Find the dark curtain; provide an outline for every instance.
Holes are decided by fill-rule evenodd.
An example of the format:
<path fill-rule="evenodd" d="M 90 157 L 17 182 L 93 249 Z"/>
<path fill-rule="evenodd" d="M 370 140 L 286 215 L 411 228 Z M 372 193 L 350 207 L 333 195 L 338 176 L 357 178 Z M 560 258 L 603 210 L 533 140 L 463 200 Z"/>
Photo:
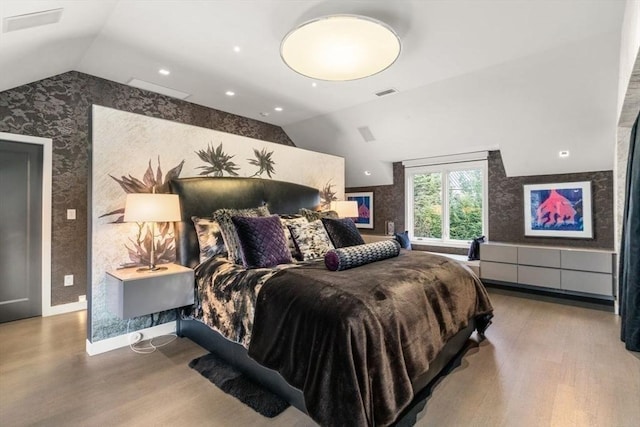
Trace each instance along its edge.
<path fill-rule="evenodd" d="M 623 217 L 622 233 L 619 268 L 620 312 L 622 318 L 621 327 L 621 338 L 628 350 L 640 351 L 640 148 L 639 115 L 634 125 L 631 133 L 626 181 L 625 202 Z"/>

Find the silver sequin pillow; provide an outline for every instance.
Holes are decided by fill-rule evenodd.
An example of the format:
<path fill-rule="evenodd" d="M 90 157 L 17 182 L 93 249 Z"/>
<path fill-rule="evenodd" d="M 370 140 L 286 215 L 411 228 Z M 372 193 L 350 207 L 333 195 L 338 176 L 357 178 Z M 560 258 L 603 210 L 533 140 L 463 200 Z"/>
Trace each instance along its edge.
<path fill-rule="evenodd" d="M 201 263 L 207 259 L 220 254 L 226 254 L 227 250 L 224 242 L 219 224 L 211 219 L 207 218 L 201 218 L 194 216 L 190 219 L 192 219 L 196 231 L 200 249 L 200 261 Z"/>
<path fill-rule="evenodd" d="M 322 257 L 330 250 L 334 248 L 320 219 L 307 223 L 295 223 L 288 226 L 297 249 L 304 261 Z"/>

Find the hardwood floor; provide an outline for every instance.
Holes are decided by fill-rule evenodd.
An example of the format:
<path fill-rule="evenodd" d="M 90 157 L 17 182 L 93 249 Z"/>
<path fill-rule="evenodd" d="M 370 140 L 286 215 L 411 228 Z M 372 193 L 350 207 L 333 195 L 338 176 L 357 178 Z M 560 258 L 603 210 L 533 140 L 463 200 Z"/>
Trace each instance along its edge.
<path fill-rule="evenodd" d="M 490 293 L 496 310 L 493 324 L 487 332 L 487 339 L 468 352 L 459 367 L 437 384 L 417 422 L 418 426 L 640 426 L 640 354 L 626 351 L 619 339 L 619 318 L 610 313 L 593 309 L 525 298 L 517 294 L 491 289 Z M 81 312 L 45 318 L 34 318 L 0 325 L 0 426 L 44 425 L 49 426 L 159 426 L 163 425 L 256 426 L 312 426 L 314 422 L 292 407 L 274 419 L 264 418 L 222 392 L 186 365 L 190 360 L 206 352 L 186 339 L 179 339 L 149 355 L 136 354 L 125 348 L 92 357 L 85 354 L 86 313 Z"/>

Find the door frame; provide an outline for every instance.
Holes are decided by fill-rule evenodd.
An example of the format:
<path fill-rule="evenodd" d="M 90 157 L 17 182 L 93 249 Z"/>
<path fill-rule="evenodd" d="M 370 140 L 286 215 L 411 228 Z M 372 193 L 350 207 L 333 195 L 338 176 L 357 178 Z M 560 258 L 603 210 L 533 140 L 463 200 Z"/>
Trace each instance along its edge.
<path fill-rule="evenodd" d="M 41 261 L 42 269 L 41 273 L 42 287 L 42 316 L 48 316 L 76 310 L 81 308 L 68 309 L 66 304 L 62 306 L 51 306 L 51 240 L 52 208 L 52 139 L 46 138 L 0 132 L 0 139 L 13 142 L 41 145 L 43 146 L 42 203 L 42 246 Z"/>

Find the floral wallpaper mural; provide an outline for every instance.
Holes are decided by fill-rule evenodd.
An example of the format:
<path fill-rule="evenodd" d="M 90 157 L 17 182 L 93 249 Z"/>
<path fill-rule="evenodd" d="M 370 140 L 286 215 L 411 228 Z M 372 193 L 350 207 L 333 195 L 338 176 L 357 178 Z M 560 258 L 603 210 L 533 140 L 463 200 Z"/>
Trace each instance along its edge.
<path fill-rule="evenodd" d="M 196 151 L 196 153 L 202 161 L 208 164 L 207 166 L 199 166 L 198 169 L 203 169 L 198 175 L 220 177 L 224 176 L 225 171 L 230 176 L 238 176 L 237 170 L 239 169 L 235 163 L 230 160 L 235 156 L 231 155 L 228 155 L 222 151 L 222 142 L 214 150 L 211 144 L 205 149 Z"/>
<path fill-rule="evenodd" d="M 151 192 L 168 193 L 168 181 L 176 177 L 210 176 L 251 177 L 281 180 L 314 187 L 320 191 L 322 207 L 328 206 L 331 201 L 344 199 L 344 159 L 339 157 L 208 129 L 121 111 L 94 105 L 92 115 L 91 240 L 91 261 L 90 342 L 99 341 L 149 326 L 175 320 L 174 312 L 170 311 L 154 317 L 144 316 L 127 321 L 119 319 L 109 311 L 106 301 L 105 274 L 123 264 L 134 263 L 147 264 L 151 242 L 151 237 L 142 224 L 123 223 L 124 205 L 127 193 Z M 175 261 L 175 241 L 172 228 L 168 223 L 158 227 L 156 238 L 158 263 Z M 161 164 L 173 166 L 165 172 Z"/>
<path fill-rule="evenodd" d="M 320 191 L 321 205 L 323 209 L 329 209 L 331 202 L 339 199 L 336 196 L 336 191 L 334 191 L 335 185 L 331 184 L 331 180 L 324 185 Z"/>
<path fill-rule="evenodd" d="M 272 159 L 273 151 L 268 152 L 264 147 L 261 151 L 254 149 L 255 159 L 248 159 L 250 164 L 259 167 L 258 171 L 251 177 L 261 177 L 265 172 L 269 178 L 272 178 L 272 174 L 275 174 L 275 163 Z"/>
<path fill-rule="evenodd" d="M 125 244 L 131 263 L 140 266 L 149 264 L 151 248 L 154 237 L 156 242 L 155 255 L 155 262 L 159 264 L 175 261 L 175 239 L 171 223 L 158 223 L 156 235 L 152 236 L 149 224 L 139 224 L 134 238 L 129 237 L 129 243 Z M 154 171 L 150 160 L 142 179 L 137 179 L 130 174 L 119 179 L 112 175 L 108 175 L 118 183 L 125 193 L 169 193 L 169 181 L 179 177 L 184 163 L 184 159 L 176 166 L 169 170 L 164 178 L 160 163 L 160 158 L 158 155 L 158 168 Z M 118 215 L 112 223 L 122 223 L 124 219 L 124 206 L 100 216 L 102 218 Z"/>

